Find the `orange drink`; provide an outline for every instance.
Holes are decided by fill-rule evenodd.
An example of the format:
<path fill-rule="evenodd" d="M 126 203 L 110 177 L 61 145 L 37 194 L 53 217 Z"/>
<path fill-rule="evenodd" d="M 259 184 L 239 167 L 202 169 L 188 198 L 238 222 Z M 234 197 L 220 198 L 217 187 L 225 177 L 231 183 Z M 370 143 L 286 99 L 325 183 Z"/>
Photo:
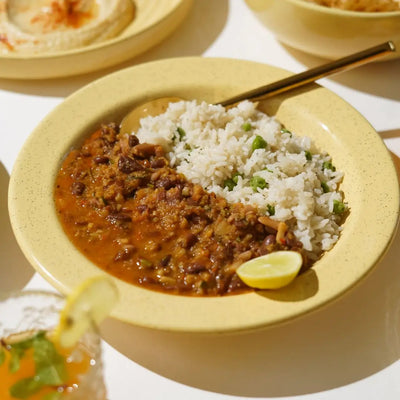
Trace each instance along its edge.
<path fill-rule="evenodd" d="M 85 333 L 76 344 L 68 348 L 62 347 L 54 338 L 53 332 L 59 321 L 59 314 L 63 307 L 64 300 L 61 296 L 44 292 L 27 291 L 16 294 L 0 301 L 0 400 L 6 400 L 25 399 L 30 400 L 106 400 L 105 387 L 102 376 L 100 339 L 94 328 Z"/>

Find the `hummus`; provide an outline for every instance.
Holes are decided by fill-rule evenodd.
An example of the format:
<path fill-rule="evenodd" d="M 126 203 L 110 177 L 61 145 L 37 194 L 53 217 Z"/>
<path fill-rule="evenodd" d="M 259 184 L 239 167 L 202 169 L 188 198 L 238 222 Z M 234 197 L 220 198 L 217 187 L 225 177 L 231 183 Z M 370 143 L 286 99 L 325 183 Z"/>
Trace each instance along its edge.
<path fill-rule="evenodd" d="M 93 43 L 100 42 L 118 35 L 132 20 L 134 16 L 134 6 L 132 0 L 0 0 L 0 54 L 10 54 L 14 53 L 26 55 L 59 51 L 82 47 Z"/>

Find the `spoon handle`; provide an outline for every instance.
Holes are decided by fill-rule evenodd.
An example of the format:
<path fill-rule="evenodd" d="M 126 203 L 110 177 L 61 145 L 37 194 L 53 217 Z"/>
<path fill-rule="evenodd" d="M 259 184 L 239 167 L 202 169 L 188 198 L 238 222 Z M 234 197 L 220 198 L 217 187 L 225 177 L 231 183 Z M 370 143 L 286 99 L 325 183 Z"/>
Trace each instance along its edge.
<path fill-rule="evenodd" d="M 362 51 L 339 59 L 308 70 L 301 73 L 292 75 L 286 78 L 246 92 L 218 103 L 224 106 L 228 106 L 246 99 L 248 100 L 255 101 L 267 98 L 280 93 L 285 92 L 304 85 L 326 76 L 330 75 L 359 66 L 396 50 L 394 43 L 389 41 Z"/>

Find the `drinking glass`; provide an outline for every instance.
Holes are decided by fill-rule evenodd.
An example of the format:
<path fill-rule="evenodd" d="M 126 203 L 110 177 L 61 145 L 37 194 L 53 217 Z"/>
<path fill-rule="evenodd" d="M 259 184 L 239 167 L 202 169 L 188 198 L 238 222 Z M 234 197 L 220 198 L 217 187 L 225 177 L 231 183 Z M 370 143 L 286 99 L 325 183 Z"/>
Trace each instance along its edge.
<path fill-rule="evenodd" d="M 0 339 L 5 339 L 23 334 L 32 334 L 39 331 L 43 331 L 52 332 L 57 325 L 59 320 L 59 316 L 65 302 L 65 298 L 57 294 L 43 291 L 23 291 L 6 296 L 0 297 Z M 88 368 L 79 375 L 79 384 L 67 389 L 61 394 L 60 398 L 68 400 L 106 400 L 106 390 L 103 378 L 101 352 L 101 342 L 100 337 L 94 326 L 93 328 L 84 334 L 70 356 L 78 362 L 80 358 L 89 356 L 90 360 Z M 0 378 L 0 390 L 2 384 Z"/>

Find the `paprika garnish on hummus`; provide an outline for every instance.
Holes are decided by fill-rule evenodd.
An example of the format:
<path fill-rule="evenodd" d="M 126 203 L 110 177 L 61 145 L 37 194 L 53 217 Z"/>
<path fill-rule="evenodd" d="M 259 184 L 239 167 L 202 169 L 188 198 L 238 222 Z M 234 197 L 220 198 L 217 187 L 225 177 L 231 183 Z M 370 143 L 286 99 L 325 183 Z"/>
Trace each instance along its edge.
<path fill-rule="evenodd" d="M 132 20 L 134 16 L 134 5 L 132 0 L 0 0 L 0 54 L 10 54 L 14 53 L 29 54 L 35 54 L 66 50 L 83 47 L 92 43 L 100 42 L 118 35 Z"/>

